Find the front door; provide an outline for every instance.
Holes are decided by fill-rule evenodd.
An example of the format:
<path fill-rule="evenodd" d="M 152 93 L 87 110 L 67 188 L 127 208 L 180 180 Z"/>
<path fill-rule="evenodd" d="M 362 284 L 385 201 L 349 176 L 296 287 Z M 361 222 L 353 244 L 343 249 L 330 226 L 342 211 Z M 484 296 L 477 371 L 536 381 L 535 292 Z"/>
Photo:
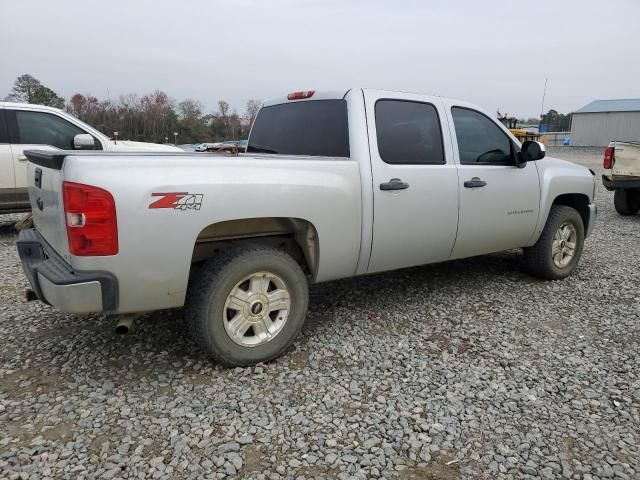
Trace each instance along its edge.
<path fill-rule="evenodd" d="M 4 110 L 0 108 L 0 211 L 8 211 L 15 208 L 15 182 L 13 156 L 11 146 L 9 143 L 4 114 Z"/>
<path fill-rule="evenodd" d="M 12 144 L 13 162 L 14 169 L 17 207 L 24 208 L 29 206 L 29 202 L 27 190 L 27 159 L 23 151 L 30 149 L 57 150 L 57 149 L 70 150 L 74 149 L 74 139 L 75 135 L 87 133 L 83 130 L 55 114 L 32 110 L 20 110 L 6 109 L 7 124 Z"/>
<path fill-rule="evenodd" d="M 449 104 L 447 109 L 451 121 L 459 165 L 460 209 L 458 233 L 452 258 L 460 258 L 500 251 L 527 245 L 533 234 L 538 220 L 540 197 L 539 177 L 535 162 L 529 162 L 522 169 L 516 166 L 514 161 L 517 146 L 497 122 L 475 109 Z"/>
<path fill-rule="evenodd" d="M 458 218 L 458 180 L 449 135 L 443 135 L 447 122 L 441 111 L 441 100 L 434 97 L 422 97 L 416 100 L 415 94 L 405 100 L 396 98 L 386 99 L 382 93 L 366 92 L 365 97 L 373 182 L 373 199 L 374 207 L 372 248 L 368 273 L 448 260 L 455 241 Z"/>

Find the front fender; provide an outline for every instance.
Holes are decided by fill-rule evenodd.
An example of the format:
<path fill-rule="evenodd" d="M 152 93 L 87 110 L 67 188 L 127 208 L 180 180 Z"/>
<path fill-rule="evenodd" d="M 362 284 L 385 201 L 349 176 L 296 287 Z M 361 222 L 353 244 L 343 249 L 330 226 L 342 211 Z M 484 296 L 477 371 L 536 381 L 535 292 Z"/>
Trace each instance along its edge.
<path fill-rule="evenodd" d="M 542 233 L 547 221 L 550 210 L 556 200 L 563 195 L 572 194 L 585 196 L 590 211 L 594 201 L 594 175 L 585 167 L 566 161 L 553 158 L 546 158 L 537 162 L 541 193 L 540 212 L 537 224 L 528 246 L 534 245 Z M 590 233 L 594 221 L 590 220 L 585 226 L 585 233 Z"/>

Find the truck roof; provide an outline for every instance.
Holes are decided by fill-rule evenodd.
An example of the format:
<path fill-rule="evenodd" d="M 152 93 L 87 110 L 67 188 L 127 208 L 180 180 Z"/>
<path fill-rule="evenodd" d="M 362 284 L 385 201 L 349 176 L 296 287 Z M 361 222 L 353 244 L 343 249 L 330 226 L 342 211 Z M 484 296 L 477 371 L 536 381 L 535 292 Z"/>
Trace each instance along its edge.
<path fill-rule="evenodd" d="M 61 112 L 62 110 L 57 108 L 38 104 L 34 104 L 15 102 L 0 102 L 0 108 L 8 108 L 31 109 L 36 109 L 42 111 L 57 112 Z"/>
<path fill-rule="evenodd" d="M 305 101 L 319 100 L 340 99 L 344 98 L 349 91 L 355 89 L 359 89 L 365 91 L 381 93 L 387 93 L 392 96 L 395 94 L 411 94 L 435 97 L 446 98 L 438 95 L 421 92 L 410 92 L 395 90 L 389 90 L 359 87 L 355 87 L 351 88 L 322 90 L 305 90 L 295 93 L 301 93 L 305 94 L 309 92 L 313 92 L 313 94 L 307 98 L 299 98 L 295 100 L 296 102 Z M 269 106 L 289 102 L 290 100 L 287 95 L 270 98 L 264 101 L 263 106 Z M 446 99 L 457 103 L 469 105 L 469 103 L 465 101 L 449 98 Z"/>
<path fill-rule="evenodd" d="M 328 100 L 341 99 L 352 89 L 348 88 L 347 89 L 327 90 L 306 90 L 302 92 L 313 92 L 311 97 L 307 98 L 300 98 L 295 101 L 322 100 Z M 285 96 L 274 97 L 264 101 L 263 106 L 269 106 L 289 102 L 290 100 L 286 94 Z"/>

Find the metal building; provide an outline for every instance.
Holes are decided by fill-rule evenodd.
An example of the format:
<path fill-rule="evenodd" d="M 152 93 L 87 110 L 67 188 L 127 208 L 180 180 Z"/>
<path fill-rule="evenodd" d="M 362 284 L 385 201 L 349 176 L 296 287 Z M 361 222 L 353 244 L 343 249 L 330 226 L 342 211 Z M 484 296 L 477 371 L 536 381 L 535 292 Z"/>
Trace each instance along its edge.
<path fill-rule="evenodd" d="M 630 141 L 640 141 L 640 99 L 615 99 L 611 100 L 596 100 L 574 112 L 572 117 L 571 132 L 571 146 L 592 146 L 603 147 L 608 145 L 611 140 Z"/>

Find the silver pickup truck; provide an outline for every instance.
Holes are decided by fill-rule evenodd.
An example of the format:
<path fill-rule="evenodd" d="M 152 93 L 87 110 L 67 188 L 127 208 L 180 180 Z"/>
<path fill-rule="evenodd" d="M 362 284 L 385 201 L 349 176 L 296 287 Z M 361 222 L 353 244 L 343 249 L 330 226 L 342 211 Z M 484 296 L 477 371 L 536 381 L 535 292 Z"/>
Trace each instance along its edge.
<path fill-rule="evenodd" d="M 247 152 L 238 156 L 193 153 L 27 152 L 29 191 L 36 229 L 21 232 L 17 244 L 24 270 L 33 288 L 26 294 L 66 312 L 101 312 L 126 315 L 185 306 L 184 314 L 196 341 L 207 353 L 225 365 L 248 365 L 277 357 L 294 341 L 306 316 L 309 284 L 523 247 L 525 262 L 533 274 L 546 279 L 563 279 L 575 269 L 596 217 L 594 173 L 581 166 L 545 157 L 544 147 L 536 142 L 519 143 L 499 122 L 469 103 L 432 96 L 355 88 L 344 91 L 303 91 L 265 102 L 258 114 L 250 135 Z"/>

